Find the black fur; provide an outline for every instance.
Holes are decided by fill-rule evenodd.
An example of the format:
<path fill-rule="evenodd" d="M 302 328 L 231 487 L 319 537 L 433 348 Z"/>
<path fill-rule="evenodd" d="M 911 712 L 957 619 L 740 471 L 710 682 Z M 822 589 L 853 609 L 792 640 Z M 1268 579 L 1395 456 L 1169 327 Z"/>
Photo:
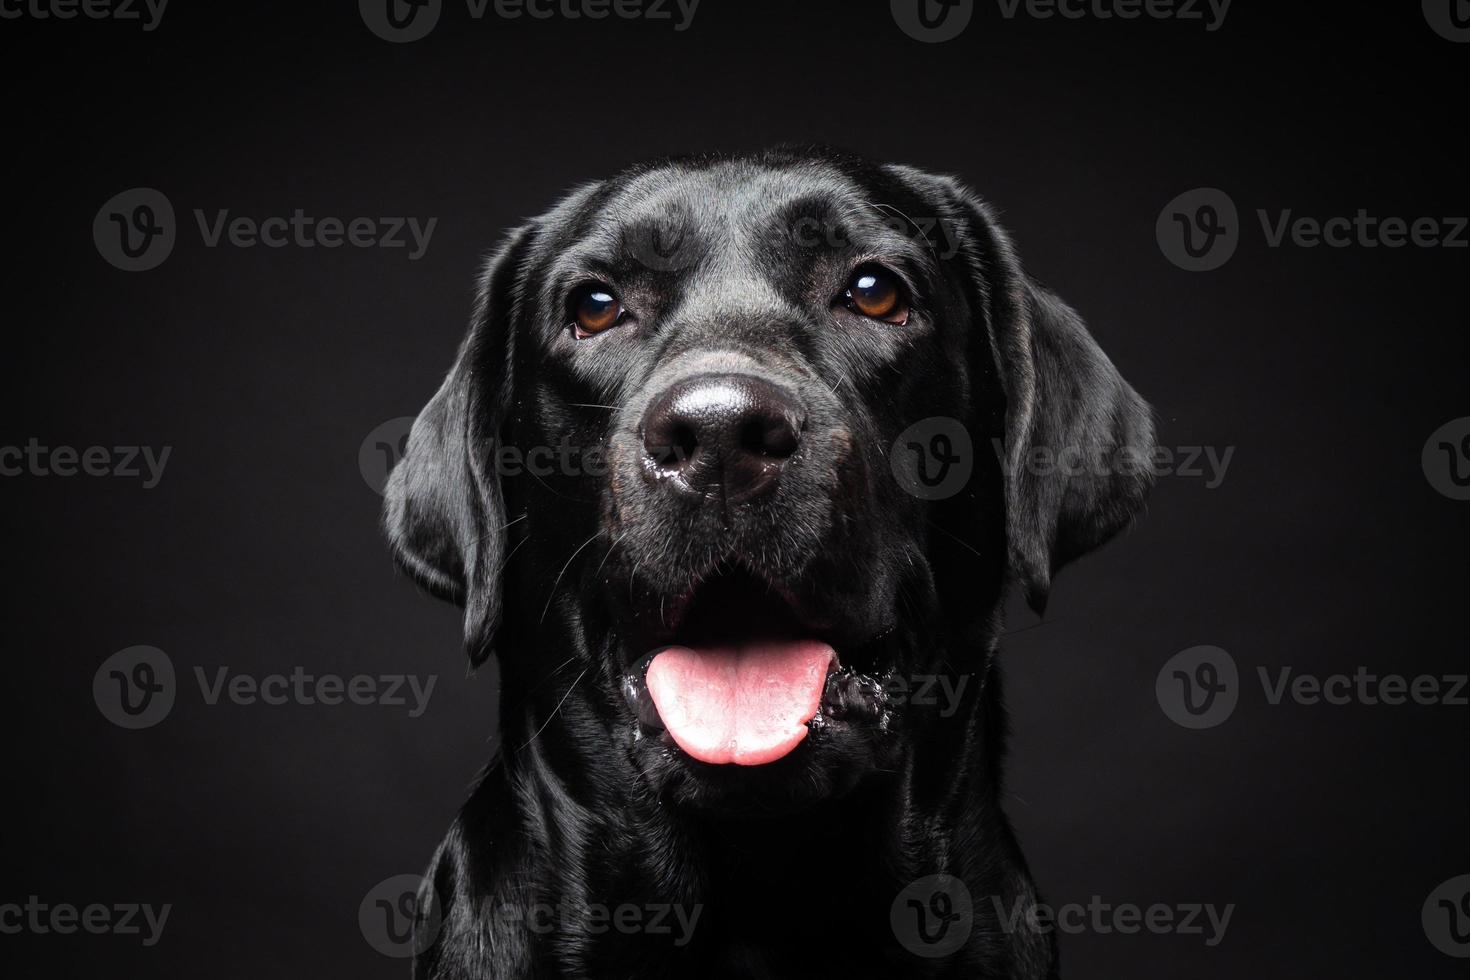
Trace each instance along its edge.
<path fill-rule="evenodd" d="M 398 562 L 432 592 L 464 605 L 466 646 L 475 664 L 499 651 L 502 748 L 434 857 L 429 883 L 444 919 L 424 936 L 417 974 L 445 978 L 937 976 L 1054 977 L 1055 953 L 1050 936 L 1004 928 L 995 911 L 1035 902 L 1034 887 L 1000 806 L 1004 717 L 995 654 L 1004 591 L 1015 580 L 1039 610 L 1058 566 L 1103 543 L 1134 516 L 1150 483 L 1145 465 L 1066 475 L 1026 465 L 1034 451 L 1076 447 L 1090 458 L 1146 460 L 1154 438 L 1150 413 L 1063 302 L 1028 278 L 986 206 L 952 179 L 806 148 L 653 164 L 575 191 L 551 211 L 515 231 L 485 269 L 469 334 L 445 383 L 420 417 L 388 488 L 387 527 Z M 825 719 L 790 756 L 760 767 L 706 766 L 641 727 L 630 696 L 643 655 L 674 636 L 694 583 L 737 573 L 778 584 L 808 627 L 830 641 L 853 672 L 838 721 Z M 809 415 L 801 446 L 771 495 L 736 509 L 672 498 L 640 478 L 638 422 L 648 401 L 671 382 L 718 361 L 798 391 Z M 889 447 L 908 425 L 933 416 L 961 420 L 976 447 L 974 473 L 961 494 L 929 503 L 905 492 L 890 472 Z M 938 872 L 959 877 L 976 900 L 969 942 L 948 958 L 921 959 L 896 941 L 888 910 L 906 883 Z M 869 321 L 832 304 L 857 262 L 877 260 L 900 274 L 912 295 L 913 314 L 904 326 Z M 580 342 L 569 329 L 568 294 L 592 278 L 612 285 L 637 319 Z M 889 678 L 927 674 L 972 680 L 949 711 L 876 693 Z M 645 926 L 666 905 L 700 916 L 688 935 L 612 924 L 619 906 L 633 907 Z M 552 473 L 522 473 L 501 453 L 569 446 Z"/>

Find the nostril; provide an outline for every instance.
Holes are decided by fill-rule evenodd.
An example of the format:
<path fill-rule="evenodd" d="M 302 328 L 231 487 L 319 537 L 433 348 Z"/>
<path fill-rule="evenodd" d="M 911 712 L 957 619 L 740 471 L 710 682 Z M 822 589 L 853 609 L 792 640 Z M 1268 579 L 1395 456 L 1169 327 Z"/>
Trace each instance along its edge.
<path fill-rule="evenodd" d="M 659 471 L 671 474 L 682 471 L 694 460 L 700 449 L 700 436 L 694 419 L 678 411 L 676 407 L 666 404 L 657 404 L 650 411 L 645 423 L 643 440 L 645 452 L 649 460 Z"/>
<path fill-rule="evenodd" d="M 667 428 L 666 433 L 665 445 L 655 447 L 654 454 L 656 463 L 662 470 L 677 471 L 693 460 L 699 448 L 698 436 L 693 426 L 683 422 L 676 422 Z"/>
<path fill-rule="evenodd" d="M 779 460 L 784 460 L 794 454 L 798 445 L 800 434 L 795 424 L 782 414 L 759 415 L 745 419 L 741 425 L 738 437 L 741 450 L 749 454 Z"/>

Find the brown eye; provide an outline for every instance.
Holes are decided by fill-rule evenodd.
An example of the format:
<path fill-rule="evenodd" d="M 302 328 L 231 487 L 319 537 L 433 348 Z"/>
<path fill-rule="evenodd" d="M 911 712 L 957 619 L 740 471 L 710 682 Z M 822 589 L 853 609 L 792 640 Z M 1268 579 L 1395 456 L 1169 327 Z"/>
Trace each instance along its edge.
<path fill-rule="evenodd" d="M 599 333 L 624 321 L 628 313 L 613 294 L 604 287 L 593 287 L 585 292 L 575 306 L 574 313 L 575 318 L 574 331 L 577 337 L 584 338 Z"/>
<path fill-rule="evenodd" d="M 909 308 L 896 276 L 881 267 L 869 265 L 858 269 L 850 279 L 845 296 L 846 303 L 849 309 L 861 315 L 900 325 L 906 322 Z"/>

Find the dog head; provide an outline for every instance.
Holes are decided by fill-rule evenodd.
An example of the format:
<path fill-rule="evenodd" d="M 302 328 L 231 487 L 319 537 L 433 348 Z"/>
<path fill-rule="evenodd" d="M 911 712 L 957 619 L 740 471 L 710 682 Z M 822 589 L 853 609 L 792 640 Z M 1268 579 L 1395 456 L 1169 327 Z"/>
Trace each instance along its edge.
<path fill-rule="evenodd" d="M 477 664 L 499 649 L 507 752 L 552 726 L 589 751 L 624 752 L 660 793 L 700 805 L 731 808 L 746 800 L 798 805 L 842 793 L 873 772 L 892 769 L 946 714 L 903 694 L 918 676 L 976 676 L 989 661 L 1005 584 L 1016 580 L 1039 610 L 1059 566 L 1108 540 L 1137 512 L 1149 484 L 1150 414 L 1065 304 L 1029 279 L 986 206 L 953 180 L 898 166 L 876 166 L 829 151 L 788 149 L 755 156 L 662 162 L 581 189 L 511 234 L 483 271 L 470 329 L 444 385 L 419 417 L 387 490 L 387 526 L 397 560 L 425 587 L 464 606 L 467 651 Z"/>

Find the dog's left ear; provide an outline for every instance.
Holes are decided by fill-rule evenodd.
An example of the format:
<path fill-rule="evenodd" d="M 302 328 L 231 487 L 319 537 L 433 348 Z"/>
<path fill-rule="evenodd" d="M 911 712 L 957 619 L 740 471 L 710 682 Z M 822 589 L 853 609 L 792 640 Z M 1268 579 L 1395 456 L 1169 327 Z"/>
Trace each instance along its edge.
<path fill-rule="evenodd" d="M 1134 520 L 1153 481 L 1154 423 L 1150 407 L 1129 385 L 1094 340 L 1079 315 L 1062 300 L 1026 275 L 1010 242 L 985 203 L 953 179 L 926 175 L 929 193 L 937 192 L 960 235 L 959 261 L 965 262 L 971 302 L 990 342 L 979 346 L 978 354 L 992 357 L 1005 399 L 1003 438 L 1007 532 L 1011 565 L 1033 610 L 1044 611 L 1053 575 L 1066 563 L 1102 545 Z"/>
<path fill-rule="evenodd" d="M 507 243 L 486 265 L 481 277 L 471 325 L 447 378 L 412 426 L 404 456 L 391 473 L 386 487 L 384 522 L 397 563 L 428 591 L 463 606 L 465 647 L 476 667 L 490 656 L 503 609 L 498 575 L 505 561 L 505 501 L 494 465 L 495 445 L 512 400 L 513 323 L 516 318 L 523 267 L 533 234 L 529 225 L 512 234 Z"/>

